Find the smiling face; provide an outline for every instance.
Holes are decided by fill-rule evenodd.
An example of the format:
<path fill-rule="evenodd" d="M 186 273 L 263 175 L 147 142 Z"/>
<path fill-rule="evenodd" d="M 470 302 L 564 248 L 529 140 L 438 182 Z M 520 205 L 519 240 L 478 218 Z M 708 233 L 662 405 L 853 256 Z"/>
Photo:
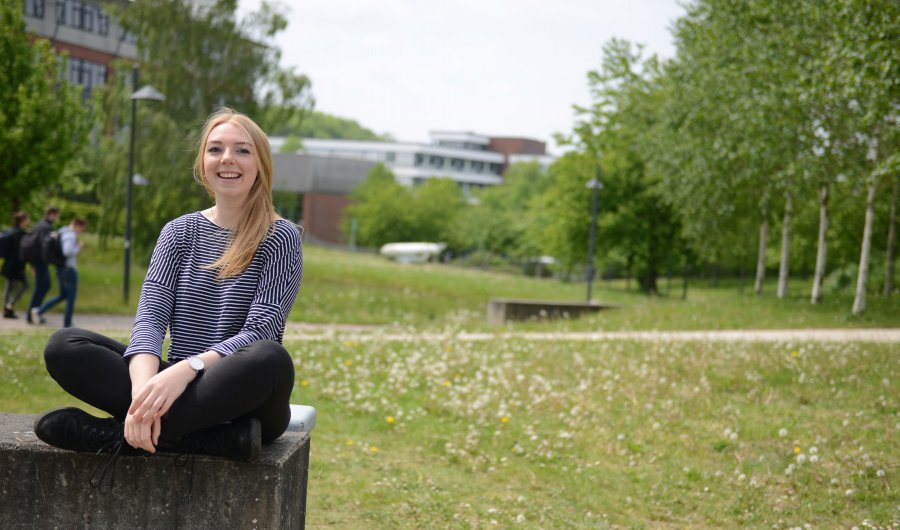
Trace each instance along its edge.
<path fill-rule="evenodd" d="M 214 127 L 208 135 L 203 156 L 203 176 L 208 187 L 212 192 L 217 202 L 224 200 L 243 202 L 248 196 L 259 175 L 257 158 L 251 138 L 243 129 L 230 122 L 224 122 Z"/>

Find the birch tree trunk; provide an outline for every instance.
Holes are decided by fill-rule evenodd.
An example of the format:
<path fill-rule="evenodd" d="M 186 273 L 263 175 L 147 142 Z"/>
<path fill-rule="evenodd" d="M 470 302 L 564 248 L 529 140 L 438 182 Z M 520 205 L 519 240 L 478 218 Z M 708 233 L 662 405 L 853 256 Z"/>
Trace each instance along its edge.
<path fill-rule="evenodd" d="M 864 312 L 866 308 L 866 289 L 867 285 L 871 242 L 872 229 L 874 221 L 874 206 L 876 191 L 876 184 L 873 179 L 869 186 L 867 197 L 867 201 L 863 239 L 861 247 L 861 252 L 855 298 L 852 309 L 852 313 L 856 315 Z"/>
<path fill-rule="evenodd" d="M 787 192 L 784 213 L 783 221 L 782 242 L 777 296 L 779 299 L 787 297 L 787 283 L 789 272 L 790 244 L 791 236 L 791 228 L 793 209 L 793 201 L 791 192 Z"/>
<path fill-rule="evenodd" d="M 898 195 L 900 195 L 900 177 L 894 176 L 892 186 L 892 195 L 889 218 L 889 224 L 888 237 L 886 249 L 885 276 L 885 280 L 883 294 L 887 297 L 891 297 L 894 287 L 894 264 L 896 248 L 896 224 Z"/>
<path fill-rule="evenodd" d="M 767 243 L 768 225 L 768 213 L 766 208 L 764 219 L 760 225 L 759 244 L 755 283 L 754 290 L 756 295 L 760 295 L 762 292 L 765 275 Z"/>
<path fill-rule="evenodd" d="M 819 193 L 820 207 L 820 217 L 816 263 L 811 295 L 811 303 L 816 304 L 822 300 L 822 285 L 825 274 L 826 267 L 827 247 L 827 233 L 829 222 L 828 201 L 829 203 L 829 186 L 825 183 L 821 188 Z"/>

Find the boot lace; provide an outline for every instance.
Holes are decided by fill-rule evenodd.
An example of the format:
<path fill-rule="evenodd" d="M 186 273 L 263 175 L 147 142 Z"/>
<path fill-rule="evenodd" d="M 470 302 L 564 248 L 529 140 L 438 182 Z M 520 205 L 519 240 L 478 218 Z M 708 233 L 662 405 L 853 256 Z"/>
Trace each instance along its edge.
<path fill-rule="evenodd" d="M 93 472 L 90 482 L 91 486 L 97 489 L 99 493 L 104 494 L 110 493 L 114 484 L 115 472 L 116 464 L 125 444 L 124 440 L 120 438 L 109 442 L 98 450 L 96 454 L 109 453 L 109 455 Z"/>

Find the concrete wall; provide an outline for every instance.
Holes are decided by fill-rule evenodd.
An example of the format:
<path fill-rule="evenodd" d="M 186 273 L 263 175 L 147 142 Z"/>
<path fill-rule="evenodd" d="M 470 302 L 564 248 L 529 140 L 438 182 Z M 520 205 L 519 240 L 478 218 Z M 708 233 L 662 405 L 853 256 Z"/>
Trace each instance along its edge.
<path fill-rule="evenodd" d="M 59 450 L 36 439 L 32 431 L 33 415 L 0 414 L 0 529 L 57 528 L 128 529 L 142 528 L 229 529 L 304 528 L 305 522 L 307 481 L 309 458 L 309 437 L 304 433 L 287 433 L 271 444 L 265 445 L 261 457 L 253 462 L 238 462 L 196 454 L 193 462 L 177 460 L 177 455 L 123 456 L 118 459 L 113 488 L 109 494 L 101 494 L 91 486 L 91 477 L 108 456 Z"/>

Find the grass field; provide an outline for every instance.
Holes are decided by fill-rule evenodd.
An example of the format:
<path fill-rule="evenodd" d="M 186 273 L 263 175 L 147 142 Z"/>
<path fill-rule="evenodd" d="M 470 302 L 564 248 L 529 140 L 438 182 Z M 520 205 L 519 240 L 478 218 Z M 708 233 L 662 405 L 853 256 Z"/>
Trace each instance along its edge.
<path fill-rule="evenodd" d="M 395 343 L 376 338 L 362 341 L 323 334 L 318 341 L 286 343 L 295 356 L 297 378 L 292 402 L 314 404 L 320 415 L 313 435 L 307 522 L 310 528 L 801 528 L 900 527 L 899 392 L 900 344 L 577 342 L 506 341 L 464 342 L 447 333 L 445 339 Z M 408 331 L 486 329 L 485 306 L 492 296 L 582 300 L 585 285 L 437 265 L 403 266 L 379 258 L 306 246 L 304 283 L 290 319 L 304 322 L 370 324 Z M 623 283 L 596 282 L 595 299 L 622 304 L 623 308 L 576 320 L 508 324 L 512 330 L 667 330 L 900 326 L 900 301 L 872 295 L 866 315 L 850 317 L 851 297 L 832 293 L 817 307 L 807 303 L 807 281 L 796 280 L 787 299 L 776 300 L 772 284 L 761 297 L 739 293 L 736 284 L 714 289 L 695 281 L 682 301 L 679 282 L 673 285 L 672 296 L 648 297 L 625 289 Z M 41 327 L 23 335 L 0 335 L 0 363 L 7 380 L 0 388 L 0 410 L 29 413 L 78 402 L 64 394 L 46 374 L 40 355 L 48 330 Z M 81 265 L 79 312 L 133 313 L 144 270 L 132 270 L 132 303 L 123 304 L 120 250 L 103 250 L 90 238 Z"/>
<path fill-rule="evenodd" d="M 320 419 L 313 433 L 307 522 L 310 528 L 797 528 L 897 527 L 900 523 L 900 451 L 897 441 L 900 430 L 897 383 L 900 372 L 900 345 L 846 344 L 647 343 L 629 342 L 424 341 L 419 343 L 357 342 L 340 339 L 289 343 L 298 371 L 293 401 L 315 405 Z M 0 363 L 7 379 L 0 389 L 0 410 L 35 413 L 52 406 L 74 403 L 47 376 L 39 354 L 46 337 L 35 334 L 0 337 Z"/>
<path fill-rule="evenodd" d="M 304 277 L 299 297 L 291 316 L 291 320 L 315 323 L 347 323 L 422 328 L 464 327 L 469 330 L 486 329 L 486 309 L 488 300 L 495 297 L 509 297 L 582 301 L 585 295 L 586 284 L 536 279 L 514 274 L 496 273 L 435 264 L 413 266 L 396 264 L 374 255 L 348 253 L 306 245 Z M 673 282 L 670 296 L 651 297 L 632 291 L 626 291 L 624 281 L 594 283 L 594 299 L 624 305 L 619 309 L 576 320 L 511 324 L 514 329 L 571 330 L 637 330 L 790 328 L 900 327 L 900 295 L 889 298 L 870 293 L 868 311 L 862 316 L 851 316 L 852 297 L 850 293 L 829 293 L 821 304 L 814 306 L 808 303 L 809 280 L 795 279 L 790 284 L 790 297 L 780 300 L 776 296 L 773 278 L 762 296 L 740 293 L 735 282 L 723 282 L 723 287 L 710 288 L 707 282 L 691 282 L 686 300 L 681 298 L 681 282 Z M 123 270 L 121 248 L 100 249 L 96 240 L 89 237 L 80 264 L 78 312 L 133 314 L 145 270 L 136 265 L 131 271 L 131 304 L 124 304 L 122 297 Z"/>

